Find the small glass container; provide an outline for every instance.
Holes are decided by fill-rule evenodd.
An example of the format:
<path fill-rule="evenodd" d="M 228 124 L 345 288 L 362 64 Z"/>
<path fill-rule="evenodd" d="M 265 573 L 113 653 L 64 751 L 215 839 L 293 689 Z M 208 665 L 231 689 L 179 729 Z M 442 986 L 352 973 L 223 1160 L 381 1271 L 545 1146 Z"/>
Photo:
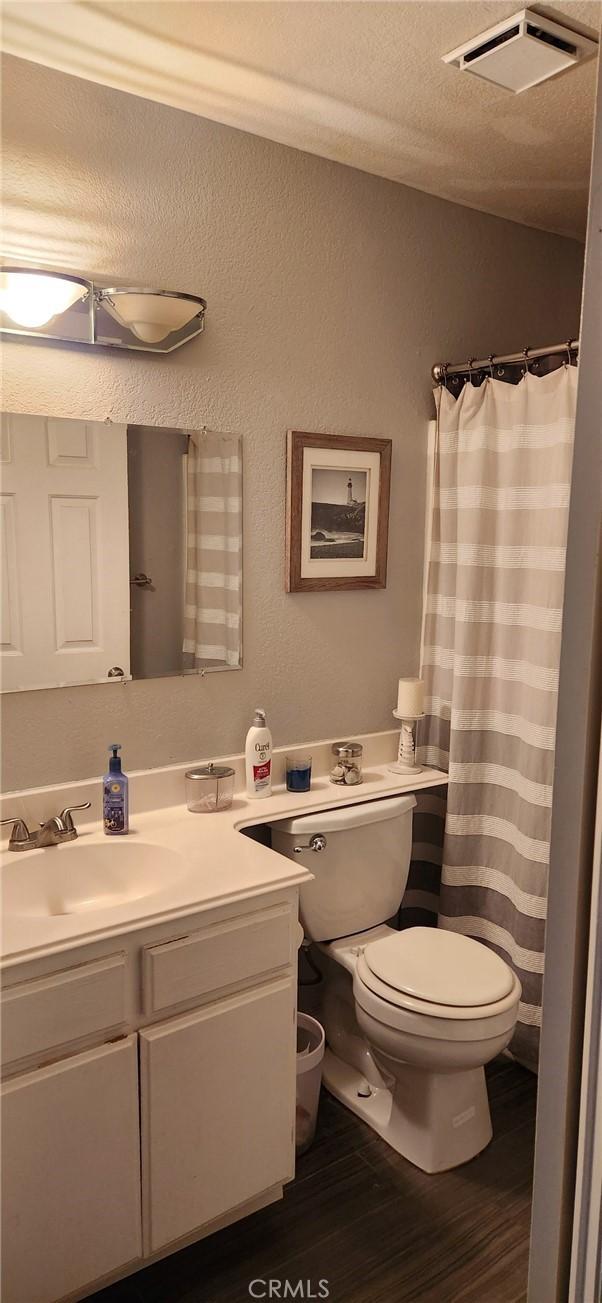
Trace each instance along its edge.
<path fill-rule="evenodd" d="M 311 777 L 312 759 L 311 755 L 285 756 L 286 778 L 286 786 L 288 791 L 295 792 L 309 792 L 311 787 Z"/>
<path fill-rule="evenodd" d="M 185 777 L 186 798 L 188 811 L 210 813 L 229 808 L 233 800 L 235 772 L 233 768 L 210 763 L 186 772 Z"/>
<path fill-rule="evenodd" d="M 353 786 L 362 783 L 362 762 L 363 748 L 360 743 L 348 741 L 333 744 L 332 751 L 335 760 L 330 772 L 330 781 L 336 784 Z"/>

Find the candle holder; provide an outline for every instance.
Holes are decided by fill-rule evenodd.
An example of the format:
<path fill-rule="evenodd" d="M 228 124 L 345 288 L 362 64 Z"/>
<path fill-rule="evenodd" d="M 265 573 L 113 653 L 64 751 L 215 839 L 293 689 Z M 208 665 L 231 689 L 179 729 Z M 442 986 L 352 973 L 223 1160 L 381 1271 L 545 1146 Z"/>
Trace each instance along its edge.
<path fill-rule="evenodd" d="M 396 773 L 416 775 L 422 772 L 423 766 L 416 764 L 414 732 L 416 722 L 424 717 L 424 714 L 410 716 L 406 714 L 402 715 L 397 710 L 393 710 L 393 716 L 401 722 L 401 726 L 397 761 L 388 766 L 389 770 Z"/>

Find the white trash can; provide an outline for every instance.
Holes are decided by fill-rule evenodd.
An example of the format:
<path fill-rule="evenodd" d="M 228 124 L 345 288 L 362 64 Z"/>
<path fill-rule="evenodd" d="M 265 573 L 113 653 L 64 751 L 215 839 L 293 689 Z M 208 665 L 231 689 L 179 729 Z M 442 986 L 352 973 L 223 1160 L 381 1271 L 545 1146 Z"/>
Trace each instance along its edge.
<path fill-rule="evenodd" d="M 318 1021 L 306 1014 L 299 1012 L 297 1018 L 296 1099 L 296 1153 L 301 1154 L 310 1146 L 314 1138 L 316 1128 L 325 1044 L 324 1030 Z"/>

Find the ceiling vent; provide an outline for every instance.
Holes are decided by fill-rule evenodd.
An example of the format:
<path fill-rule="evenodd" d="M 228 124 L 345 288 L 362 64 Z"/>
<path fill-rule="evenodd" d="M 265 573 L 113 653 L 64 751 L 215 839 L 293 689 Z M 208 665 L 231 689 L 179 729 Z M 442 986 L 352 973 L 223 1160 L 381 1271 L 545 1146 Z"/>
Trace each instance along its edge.
<path fill-rule="evenodd" d="M 443 56 L 443 61 L 516 93 L 526 90 L 594 55 L 598 48 L 597 42 L 587 38 L 529 9 L 524 9 Z"/>

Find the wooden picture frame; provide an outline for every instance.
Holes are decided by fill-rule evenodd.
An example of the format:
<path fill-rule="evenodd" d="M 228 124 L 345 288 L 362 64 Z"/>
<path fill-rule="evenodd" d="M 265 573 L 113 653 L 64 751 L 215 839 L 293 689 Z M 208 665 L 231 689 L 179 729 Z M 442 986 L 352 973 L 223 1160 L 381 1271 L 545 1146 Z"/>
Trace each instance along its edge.
<path fill-rule="evenodd" d="M 287 439 L 286 591 L 290 592 L 331 591 L 382 588 L 386 587 L 388 530 L 392 441 L 388 439 L 334 436 L 288 430 Z"/>

